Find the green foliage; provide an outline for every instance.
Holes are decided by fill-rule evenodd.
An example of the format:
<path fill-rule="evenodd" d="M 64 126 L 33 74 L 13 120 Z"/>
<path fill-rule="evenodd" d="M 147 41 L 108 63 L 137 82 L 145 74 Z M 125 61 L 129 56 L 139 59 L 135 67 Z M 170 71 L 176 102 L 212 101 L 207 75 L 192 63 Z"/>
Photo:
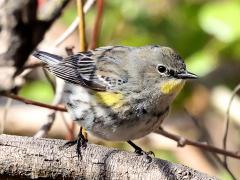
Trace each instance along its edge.
<path fill-rule="evenodd" d="M 187 59 L 188 63 L 188 67 L 189 71 L 193 72 L 199 75 L 200 76 L 206 74 L 211 71 L 216 67 L 216 57 L 212 53 L 205 51 L 196 51 L 198 52 L 194 53 Z"/>
<path fill-rule="evenodd" d="M 101 32 L 100 45 L 124 45 L 139 46 L 149 44 L 159 44 L 165 46 L 169 46 L 177 50 L 186 61 L 190 68 L 192 70 L 200 75 L 204 75 L 211 71 L 218 66 L 220 60 L 238 60 L 240 56 L 240 23 L 238 22 L 240 18 L 240 3 L 238 0 L 218 1 L 186 1 L 148 0 L 150 1 L 142 0 L 137 1 L 121 0 L 107 0 L 104 5 L 104 10 L 103 23 Z M 68 24 L 73 20 L 76 15 L 76 7 L 72 4 L 65 12 L 63 18 L 64 22 Z M 92 9 L 86 16 L 87 33 L 90 34 L 93 24 L 95 16 L 95 9 Z"/>
<path fill-rule="evenodd" d="M 123 1 L 113 0 L 111 1 L 106 1 L 101 42 L 101 45 L 117 44 L 137 46 L 149 44 L 158 44 L 175 48 L 182 56 L 186 61 L 189 69 L 198 74 L 203 76 L 216 68 L 221 63 L 219 59 L 224 61 L 229 60 L 229 57 L 234 60 L 238 60 L 240 56 L 240 45 L 239 41 L 240 29 L 240 25 L 238 21 L 240 18 L 240 2 L 232 0 L 228 1 L 186 1 L 176 2 L 152 0 L 148 1 L 144 1 L 142 0 L 137 3 L 134 1 L 121 0 Z"/>
<path fill-rule="evenodd" d="M 28 99 L 30 99 L 41 102 L 46 103 L 50 103 L 52 100 L 53 96 L 53 92 L 51 87 L 49 83 L 45 81 L 32 81 L 34 82 L 30 82 L 23 86 L 19 93 L 19 95 Z"/>
<path fill-rule="evenodd" d="M 164 46 L 169 46 L 175 49 L 185 59 L 188 69 L 201 77 L 206 75 L 215 69 L 220 65 L 229 61 L 240 61 L 240 0 L 234 0 L 212 1 L 187 0 L 183 1 L 153 0 L 140 0 L 136 1 L 132 0 L 106 0 L 104 3 L 104 13 L 100 39 L 100 46 L 111 45 L 119 45 L 140 46 L 150 44 L 158 44 Z M 91 35 L 92 28 L 95 20 L 96 8 L 92 8 L 86 16 L 87 35 Z M 77 16 L 76 7 L 74 3 L 65 11 L 63 18 L 64 22 L 68 24 Z M 184 92 L 178 98 L 180 105 L 189 92 Z"/>
<path fill-rule="evenodd" d="M 202 8 L 199 14 L 199 18 L 200 24 L 204 31 L 205 31 L 213 35 L 218 39 L 224 42 L 230 42 L 235 40 L 239 38 L 240 36 L 240 24 L 236 21 L 240 19 L 240 2 L 230 1 L 223 1 L 221 2 L 215 2 L 207 4 Z"/>
<path fill-rule="evenodd" d="M 72 22 L 76 17 L 77 13 L 77 12 L 76 8 L 70 7 L 71 8 L 67 8 L 65 12 L 64 10 L 63 16 L 62 14 L 61 19 L 65 25 L 66 24 L 68 27 Z"/>

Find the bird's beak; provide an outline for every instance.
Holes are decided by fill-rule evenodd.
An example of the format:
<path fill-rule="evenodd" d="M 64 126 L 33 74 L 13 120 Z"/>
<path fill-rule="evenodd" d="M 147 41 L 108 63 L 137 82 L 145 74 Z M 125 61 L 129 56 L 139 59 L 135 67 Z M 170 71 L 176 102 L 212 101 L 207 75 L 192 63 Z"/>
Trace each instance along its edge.
<path fill-rule="evenodd" d="M 185 72 L 181 72 L 177 74 L 177 78 L 180 79 L 197 79 L 198 77 L 198 76 L 190 72 L 186 71 Z"/>

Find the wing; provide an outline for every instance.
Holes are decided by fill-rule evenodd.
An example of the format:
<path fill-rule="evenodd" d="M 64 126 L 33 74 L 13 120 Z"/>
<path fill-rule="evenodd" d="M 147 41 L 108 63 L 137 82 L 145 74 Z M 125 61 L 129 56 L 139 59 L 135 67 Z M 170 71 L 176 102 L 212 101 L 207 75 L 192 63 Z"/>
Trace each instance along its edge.
<path fill-rule="evenodd" d="M 104 48 L 99 48 L 93 51 L 89 51 L 73 55 L 66 58 L 62 61 L 58 63 L 53 66 L 48 66 L 48 69 L 60 78 L 61 78 L 68 82 L 81 85 L 94 90 L 100 91 L 115 90 L 119 88 L 120 86 L 128 81 L 127 72 L 123 70 L 122 65 L 121 59 L 117 58 L 110 52 L 116 47 L 102 47 Z"/>

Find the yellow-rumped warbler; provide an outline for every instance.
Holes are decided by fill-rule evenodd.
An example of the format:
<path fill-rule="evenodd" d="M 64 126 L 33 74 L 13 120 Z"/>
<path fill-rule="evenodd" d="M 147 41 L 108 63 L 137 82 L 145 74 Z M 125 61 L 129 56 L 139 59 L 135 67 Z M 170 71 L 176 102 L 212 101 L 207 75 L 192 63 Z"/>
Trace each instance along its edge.
<path fill-rule="evenodd" d="M 43 61 L 49 71 L 66 82 L 65 93 L 65 100 L 66 106 L 73 119 L 88 131 L 96 136 L 107 140 L 116 141 L 128 141 L 137 151 L 142 151 L 139 147 L 135 146 L 130 140 L 140 138 L 150 133 L 159 128 L 163 120 L 168 114 L 170 105 L 183 86 L 186 79 L 193 79 L 198 77 L 187 71 L 183 59 L 171 48 L 154 45 L 150 46 L 137 47 L 113 46 L 102 47 L 73 55 L 66 58 L 41 51 L 35 51 L 32 55 Z"/>

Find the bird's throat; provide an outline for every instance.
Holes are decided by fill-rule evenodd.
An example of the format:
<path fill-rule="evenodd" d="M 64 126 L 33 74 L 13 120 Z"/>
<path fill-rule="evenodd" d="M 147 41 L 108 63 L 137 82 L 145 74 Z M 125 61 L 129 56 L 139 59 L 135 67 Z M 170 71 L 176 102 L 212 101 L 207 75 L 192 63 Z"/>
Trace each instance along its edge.
<path fill-rule="evenodd" d="M 169 80 L 165 82 L 161 83 L 160 89 L 163 94 L 176 94 L 180 92 L 180 91 L 183 87 L 185 83 L 185 81 L 180 79 L 172 79 L 170 80 Z"/>

